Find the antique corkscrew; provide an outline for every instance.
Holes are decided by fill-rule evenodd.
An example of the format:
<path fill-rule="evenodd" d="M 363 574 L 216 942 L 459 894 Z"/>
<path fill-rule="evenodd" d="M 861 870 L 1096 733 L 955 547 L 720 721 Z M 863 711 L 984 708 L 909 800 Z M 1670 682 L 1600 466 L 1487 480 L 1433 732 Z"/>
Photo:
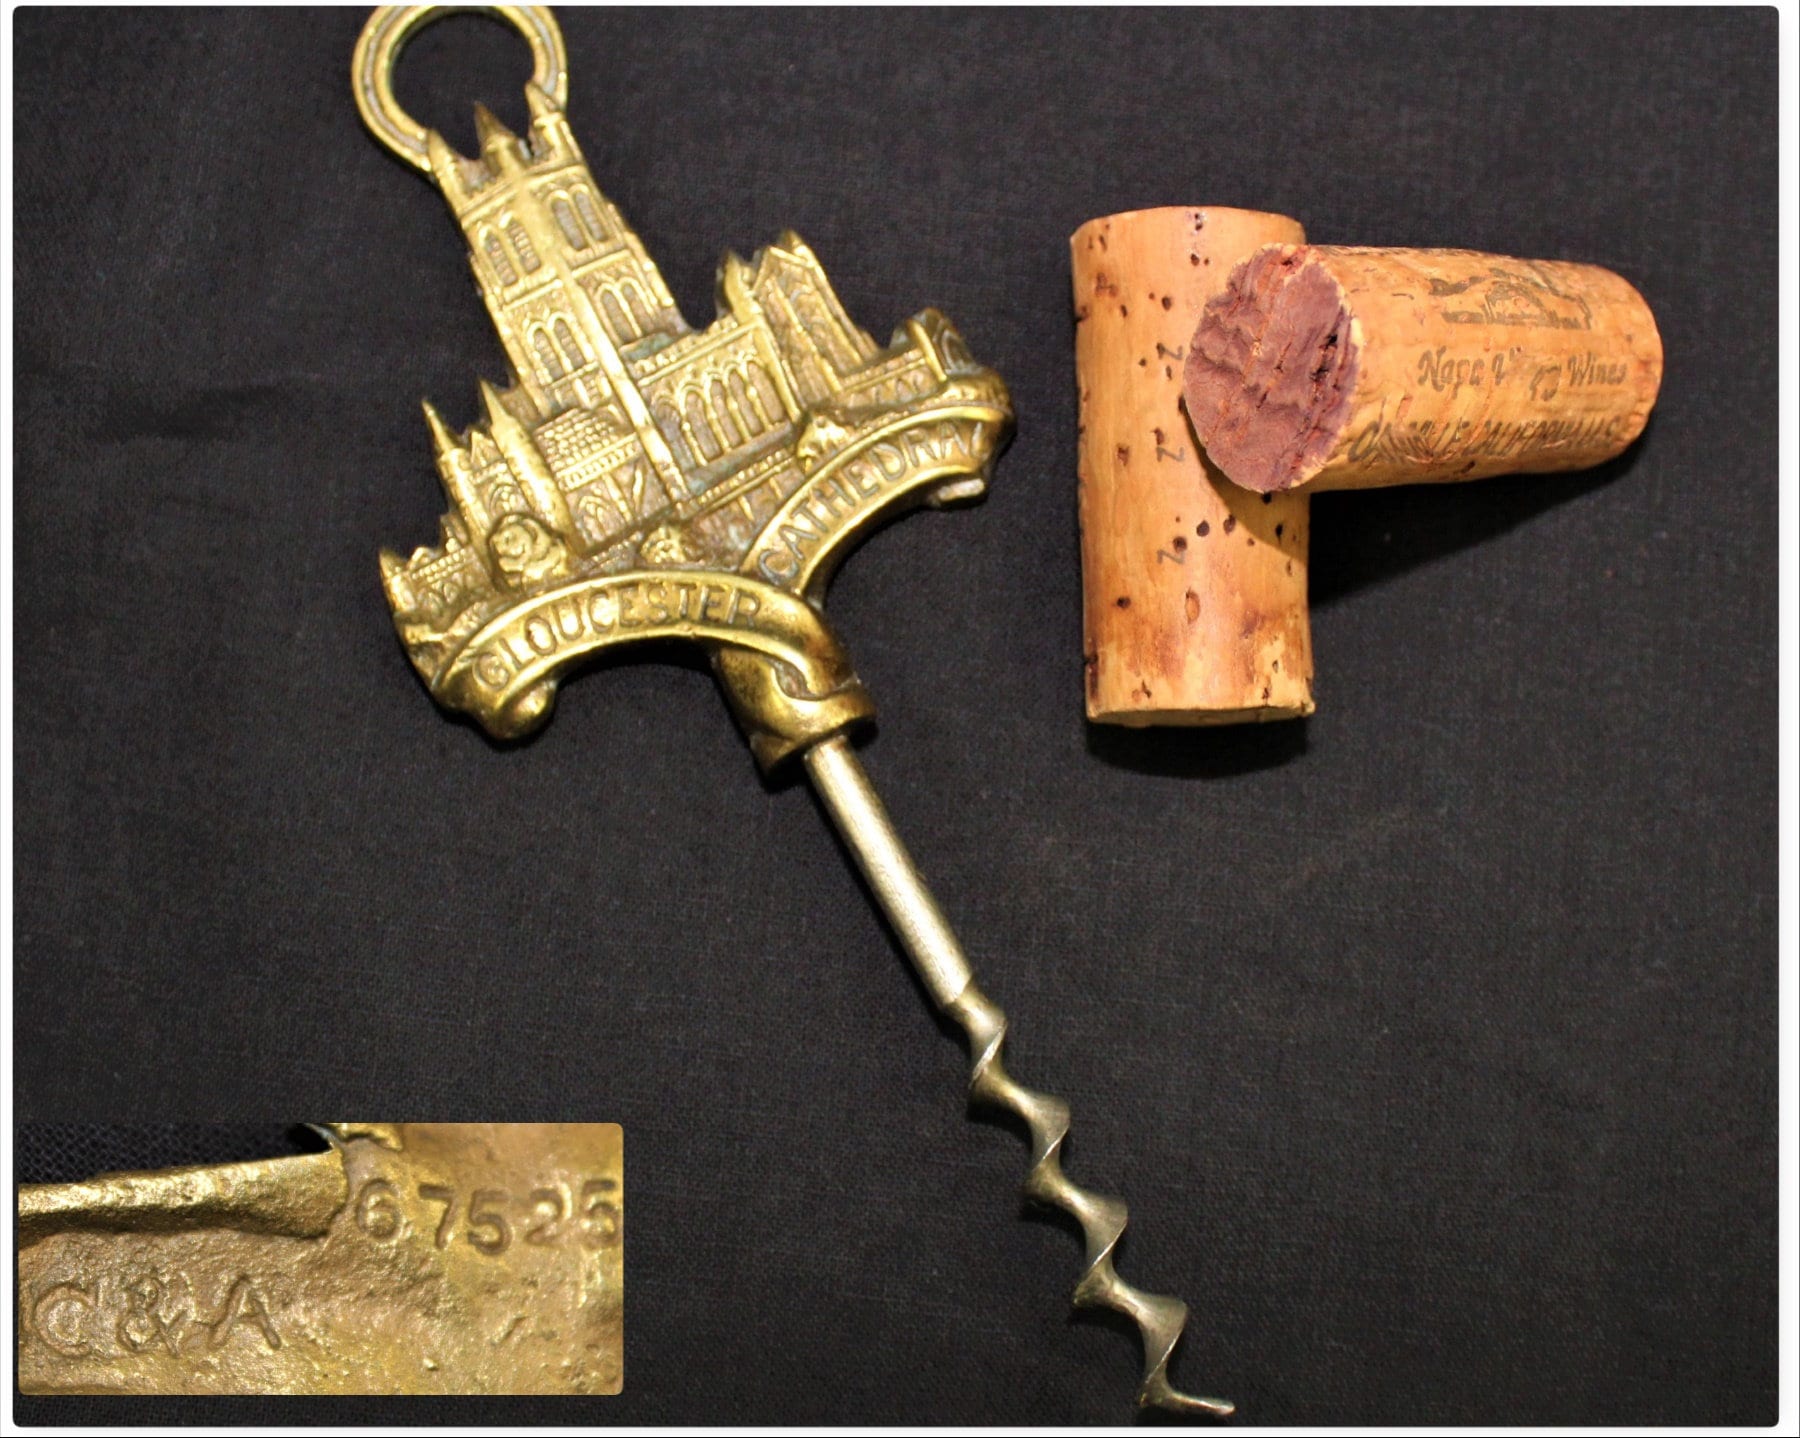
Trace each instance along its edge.
<path fill-rule="evenodd" d="M 356 104 L 377 139 L 439 186 L 467 240 L 475 278 L 516 374 L 508 390 L 480 384 L 487 420 L 456 436 L 428 403 L 424 406 L 448 507 L 436 546 L 380 556 L 384 585 L 404 647 L 435 699 L 503 739 L 525 735 L 548 719 L 559 677 L 588 655 L 640 640 L 681 639 L 701 644 L 762 768 L 799 757 L 936 1005 L 968 1035 L 974 1101 L 1011 1111 L 1029 1127 L 1033 1152 L 1025 1194 L 1069 1213 L 1085 1233 L 1086 1262 L 1073 1302 L 1113 1309 L 1136 1321 L 1145 1353 L 1140 1405 L 1193 1416 L 1229 1416 L 1232 1404 L 1176 1391 L 1166 1370 L 1188 1314 L 1182 1301 L 1133 1288 L 1112 1267 L 1127 1207 L 1074 1185 L 1059 1167 L 1070 1115 L 1065 1103 L 1017 1085 L 1001 1064 L 1006 1017 L 976 986 L 969 963 L 893 827 L 847 738 L 874 710 L 819 602 L 835 562 L 876 523 L 917 504 L 939 507 L 979 498 L 1013 421 L 1006 385 L 973 359 L 950 321 L 930 308 L 905 321 L 883 349 L 847 316 L 814 253 L 790 231 L 747 261 L 728 254 L 718 275 L 719 316 L 702 331 L 688 326 L 641 241 L 593 181 L 565 117 L 567 72 L 561 32 L 543 7 L 497 6 L 532 48 L 528 135 L 517 137 L 477 106 L 480 157 L 465 158 L 399 108 L 391 84 L 398 51 L 441 7 L 381 7 L 366 24 L 352 61 Z"/>

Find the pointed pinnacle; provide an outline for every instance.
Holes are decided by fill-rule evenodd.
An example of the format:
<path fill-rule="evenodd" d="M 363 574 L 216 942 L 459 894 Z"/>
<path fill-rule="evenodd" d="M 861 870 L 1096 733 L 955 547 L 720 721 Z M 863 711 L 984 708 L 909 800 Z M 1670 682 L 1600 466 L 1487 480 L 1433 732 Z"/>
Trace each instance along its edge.
<path fill-rule="evenodd" d="M 479 390 L 490 424 L 490 430 L 496 424 L 517 423 L 503 404 L 498 393 L 487 379 L 483 378 L 479 380 Z"/>
<path fill-rule="evenodd" d="M 753 276 L 749 266 L 735 251 L 727 249 L 722 255 L 717 271 L 716 291 L 723 303 L 735 309 L 734 295 L 746 293 L 752 286 Z"/>
<path fill-rule="evenodd" d="M 553 98 L 533 82 L 526 82 L 525 95 L 532 122 L 537 122 L 562 115 L 562 111 Z"/>
<path fill-rule="evenodd" d="M 427 152 L 433 173 L 438 179 L 441 187 L 449 183 L 460 181 L 461 173 L 458 155 L 439 132 L 434 129 L 427 132 Z"/>
<path fill-rule="evenodd" d="M 499 148 L 516 147 L 519 139 L 483 104 L 478 101 L 474 106 L 474 116 L 478 141 L 485 156 Z"/>
<path fill-rule="evenodd" d="M 422 400 L 422 407 L 425 418 L 431 431 L 436 452 L 440 459 L 459 451 L 461 447 L 440 414 L 429 400 Z"/>

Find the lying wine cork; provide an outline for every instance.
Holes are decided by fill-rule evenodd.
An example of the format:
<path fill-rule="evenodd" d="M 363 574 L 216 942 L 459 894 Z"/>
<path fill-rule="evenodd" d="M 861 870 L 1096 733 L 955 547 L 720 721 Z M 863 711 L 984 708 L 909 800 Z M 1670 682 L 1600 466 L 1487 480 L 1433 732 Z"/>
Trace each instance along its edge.
<path fill-rule="evenodd" d="M 1261 496 L 1225 483 L 1200 452 L 1181 406 L 1183 364 L 1200 315 L 1238 261 L 1267 243 L 1300 244 L 1302 226 L 1285 216 L 1233 209 L 1168 207 L 1102 217 L 1084 224 L 1071 238 L 1080 414 L 1079 467 L 1087 717 L 1125 725 L 1230 723 L 1312 713 L 1312 662 L 1306 591 L 1308 496 Z"/>
<path fill-rule="evenodd" d="M 1545 472 L 1589 467 L 1618 455 L 1643 431 L 1661 383 L 1662 346 L 1651 311 L 1636 290 L 1617 274 L 1585 264 L 1521 260 L 1461 250 L 1281 245 L 1265 247 L 1238 265 L 1192 331 L 1185 372 L 1186 409 L 1210 459 L 1236 484 L 1265 493 L 1307 488 L 1321 490 L 1477 479 L 1505 472 Z"/>

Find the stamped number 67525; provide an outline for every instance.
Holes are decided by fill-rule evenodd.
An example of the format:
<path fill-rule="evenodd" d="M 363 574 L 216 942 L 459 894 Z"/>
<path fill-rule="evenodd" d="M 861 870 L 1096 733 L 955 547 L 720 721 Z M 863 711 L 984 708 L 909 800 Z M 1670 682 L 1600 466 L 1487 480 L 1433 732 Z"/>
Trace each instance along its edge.
<path fill-rule="evenodd" d="M 561 1183 L 532 1188 L 522 1201 L 508 1190 L 483 1188 L 470 1191 L 465 1202 L 455 1187 L 437 1184 L 419 1184 L 417 1194 L 420 1199 L 443 1206 L 433 1235 L 436 1248 L 448 1248 L 457 1231 L 459 1210 L 462 1214 L 461 1233 L 466 1242 L 480 1252 L 495 1256 L 507 1250 L 515 1239 L 515 1222 L 507 1213 L 523 1208 L 521 1239 L 530 1246 L 549 1246 L 571 1238 L 592 1251 L 618 1244 L 623 1222 L 617 1200 L 619 1183 L 612 1178 L 589 1178 L 575 1191 Z M 378 1178 L 367 1181 L 359 1195 L 356 1210 L 357 1225 L 371 1238 L 390 1241 L 400 1233 L 405 1221 L 398 1193 L 391 1181 Z"/>

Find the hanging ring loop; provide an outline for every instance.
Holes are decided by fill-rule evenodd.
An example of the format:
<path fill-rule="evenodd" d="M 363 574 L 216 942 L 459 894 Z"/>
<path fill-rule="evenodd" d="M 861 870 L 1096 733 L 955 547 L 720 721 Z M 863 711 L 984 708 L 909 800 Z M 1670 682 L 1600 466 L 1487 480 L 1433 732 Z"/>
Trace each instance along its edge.
<path fill-rule="evenodd" d="M 382 144 L 401 159 L 428 174 L 431 170 L 427 139 L 429 130 L 401 109 L 393 90 L 393 73 L 400 51 L 411 37 L 431 22 L 458 13 L 486 14 L 507 22 L 528 42 L 533 58 L 532 83 L 562 108 L 566 108 L 568 81 L 566 57 L 561 33 L 547 7 L 526 5 L 465 6 L 459 5 L 382 6 L 374 12 L 361 33 L 353 56 L 352 81 L 356 104 L 364 122 Z"/>

